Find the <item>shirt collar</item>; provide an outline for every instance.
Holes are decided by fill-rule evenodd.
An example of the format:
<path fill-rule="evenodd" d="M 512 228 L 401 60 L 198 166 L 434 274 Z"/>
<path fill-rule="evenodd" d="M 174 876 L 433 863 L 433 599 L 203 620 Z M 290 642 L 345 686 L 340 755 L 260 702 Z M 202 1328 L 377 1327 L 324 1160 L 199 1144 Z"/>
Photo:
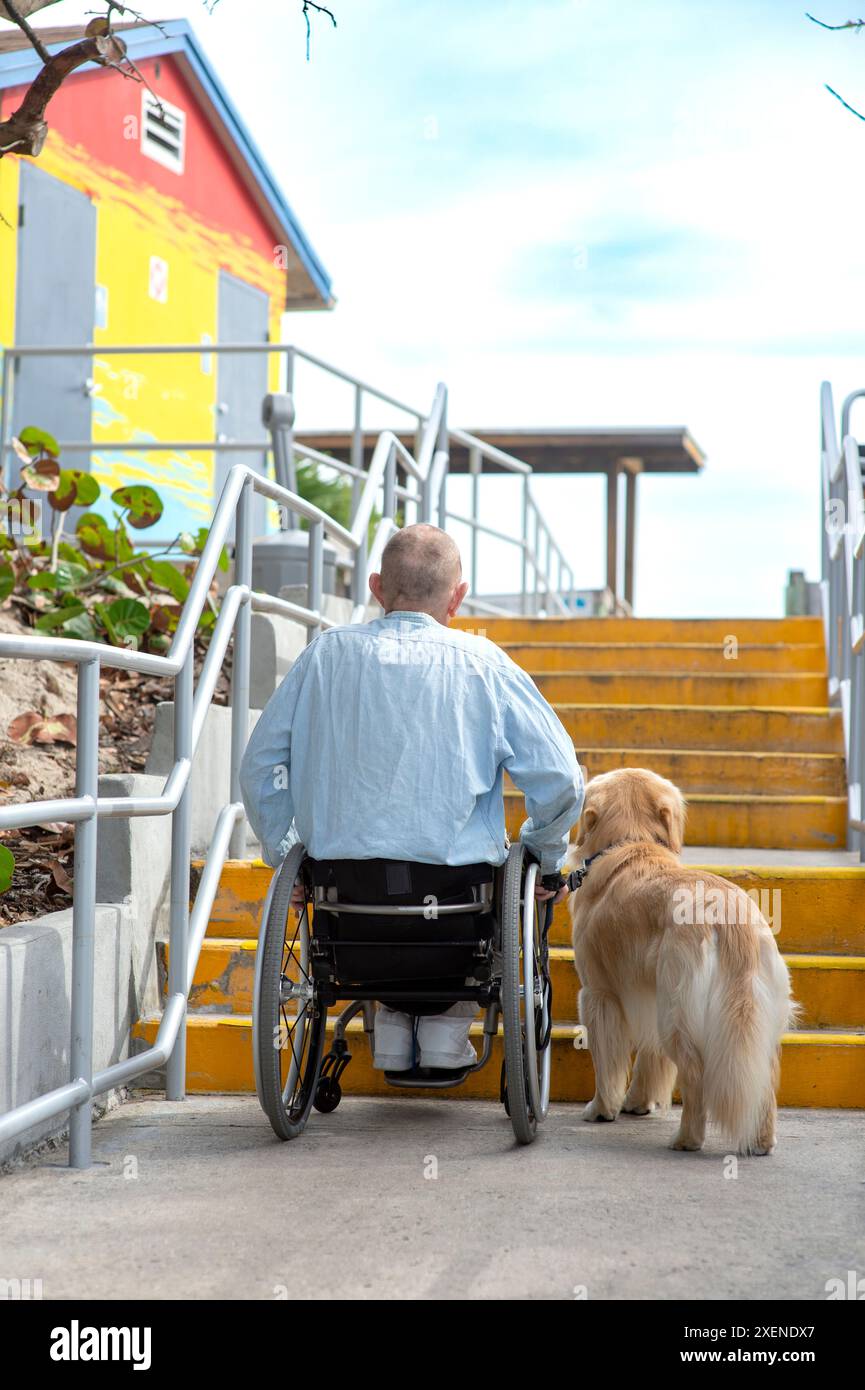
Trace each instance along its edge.
<path fill-rule="evenodd" d="M 432 615 L 426 612 L 410 610 L 393 610 L 385 615 L 385 620 L 422 626 L 436 626 L 440 625 Z"/>

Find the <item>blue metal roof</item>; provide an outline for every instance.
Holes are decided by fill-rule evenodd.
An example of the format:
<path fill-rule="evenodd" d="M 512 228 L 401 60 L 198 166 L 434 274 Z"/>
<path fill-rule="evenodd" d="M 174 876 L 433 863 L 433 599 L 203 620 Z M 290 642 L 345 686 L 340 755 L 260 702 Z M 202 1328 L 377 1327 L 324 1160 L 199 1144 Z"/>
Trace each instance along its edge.
<path fill-rule="evenodd" d="M 161 21 L 159 29 L 152 25 L 123 27 L 121 32 L 129 57 L 136 62 L 149 58 L 174 54 L 185 60 L 224 127 L 241 154 L 277 224 L 287 232 L 292 245 L 323 303 L 329 306 L 333 301 L 330 278 L 226 91 L 216 75 L 190 25 L 186 20 Z M 42 61 L 30 46 L 0 53 L 0 90 L 32 81 L 42 68 Z M 58 52 L 67 46 L 68 41 L 49 44 L 49 52 Z M 85 64 L 77 72 L 98 71 L 98 64 Z"/>

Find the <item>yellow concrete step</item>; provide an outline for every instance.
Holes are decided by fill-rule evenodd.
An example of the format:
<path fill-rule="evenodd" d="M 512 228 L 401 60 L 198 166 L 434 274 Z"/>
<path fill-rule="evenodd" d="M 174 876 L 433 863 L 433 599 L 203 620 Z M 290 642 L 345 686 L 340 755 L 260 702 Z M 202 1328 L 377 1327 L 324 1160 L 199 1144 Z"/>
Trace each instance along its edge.
<path fill-rule="evenodd" d="M 865 1027 L 865 956 L 813 955 L 786 955 L 792 974 L 794 996 L 803 1008 L 801 1026 L 805 1028 L 855 1029 Z M 256 945 L 254 938 L 206 939 L 197 966 L 190 1007 L 192 1012 L 250 1014 L 252 1007 Z M 551 949 L 554 1018 L 576 1018 L 579 984 L 570 947 L 558 945 Z M 162 946 L 161 951 L 166 968 L 169 955 L 167 946 Z M 329 1012 L 338 1012 L 342 1004 Z"/>
<path fill-rule="evenodd" d="M 687 798 L 686 844 L 691 845 L 819 850 L 843 849 L 846 842 L 847 798 L 822 796 L 750 796 L 742 794 L 695 793 Z M 516 837 L 525 818 L 523 797 L 518 792 L 505 792 L 506 826 L 511 837 Z"/>
<path fill-rule="evenodd" d="M 738 645 L 733 656 L 730 648 L 719 642 L 602 642 L 565 642 L 501 643 L 502 647 L 518 665 L 529 671 L 588 671 L 691 672 L 728 673 L 732 672 L 809 673 L 825 676 L 827 669 L 825 647 L 821 644 L 750 643 Z"/>
<path fill-rule="evenodd" d="M 820 868 L 776 866 L 695 865 L 689 867 L 723 877 L 754 896 L 761 910 L 776 930 L 781 950 L 791 954 L 834 954 L 865 955 L 865 869 L 853 866 Z M 207 937 L 254 939 L 257 935 L 260 912 L 273 871 L 262 862 L 228 861 L 224 867 Z M 556 907 L 550 940 L 557 945 L 567 945 L 571 939 L 568 906 L 566 901 Z"/>
<path fill-rule="evenodd" d="M 825 639 L 822 620 L 816 617 L 692 619 L 656 618 L 497 618 L 478 615 L 457 617 L 453 625 L 464 630 L 479 631 L 498 644 L 534 642 L 580 642 L 603 643 L 611 642 L 722 643 L 732 638 L 741 645 L 781 643 L 799 645 L 822 645 Z"/>
<path fill-rule="evenodd" d="M 655 704 L 579 703 L 555 701 L 556 712 L 579 751 L 582 747 L 647 749 L 651 748 L 728 751 L 822 752 L 844 754 L 842 711 L 822 706 L 813 709 L 730 706 L 691 706 L 679 704 Z"/>
<path fill-rule="evenodd" d="M 647 768 L 671 780 L 686 794 L 701 792 L 754 794 L 759 795 L 823 795 L 842 797 L 846 795 L 845 763 L 842 753 L 748 752 L 696 749 L 576 748 L 577 754 L 589 777 L 620 768 Z"/>
<path fill-rule="evenodd" d="M 865 1108 L 865 1033 L 826 1030 L 787 1034 L 784 1039 L 779 1100 L 782 1105 L 841 1108 Z M 192 1092 L 254 1092 L 250 1018 L 244 1015 L 190 1015 L 187 1025 L 187 1087 Z M 397 1092 L 373 1069 L 361 1023 L 354 1019 L 347 1029 L 353 1058 L 341 1081 L 346 1094 L 417 1094 L 428 1099 L 450 1097 L 498 1099 L 502 1050 L 500 1037 L 495 1041 L 491 1063 L 459 1089 L 430 1092 Z M 554 1024 L 551 1093 L 553 1101 L 587 1101 L 594 1091 L 590 1053 L 574 1049 L 575 1023 Z M 133 1030 L 134 1044 L 140 1049 L 154 1042 L 159 1019 L 143 1019 Z M 313 1123 L 338 1123 L 339 1115 L 314 1118 Z M 483 1029 L 479 1023 L 472 1028 L 478 1043 Z"/>
<path fill-rule="evenodd" d="M 806 709 L 825 706 L 829 698 L 826 675 L 802 673 L 741 673 L 737 671 L 684 673 L 665 672 L 648 674 L 625 670 L 577 672 L 547 671 L 528 671 L 545 698 L 553 705 L 576 703 L 600 703 L 612 705 L 670 704 L 692 706 L 751 706 Z"/>

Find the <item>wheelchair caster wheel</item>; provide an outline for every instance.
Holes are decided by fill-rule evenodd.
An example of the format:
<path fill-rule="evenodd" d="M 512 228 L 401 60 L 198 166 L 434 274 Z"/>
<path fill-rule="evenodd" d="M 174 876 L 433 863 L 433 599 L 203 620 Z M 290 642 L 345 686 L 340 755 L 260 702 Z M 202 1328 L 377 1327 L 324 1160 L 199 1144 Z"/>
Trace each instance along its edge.
<path fill-rule="evenodd" d="M 330 1077 L 324 1077 L 319 1081 L 313 1102 L 314 1108 L 321 1113 L 330 1113 L 336 1109 L 342 1097 L 342 1092 L 339 1083 Z"/>

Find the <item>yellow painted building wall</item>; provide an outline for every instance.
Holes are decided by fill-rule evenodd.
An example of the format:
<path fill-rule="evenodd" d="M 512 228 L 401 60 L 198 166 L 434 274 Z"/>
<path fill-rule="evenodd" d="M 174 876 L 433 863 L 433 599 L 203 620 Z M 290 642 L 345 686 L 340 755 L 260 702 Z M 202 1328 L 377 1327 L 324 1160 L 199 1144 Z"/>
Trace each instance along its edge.
<path fill-rule="evenodd" d="M 217 340 L 220 268 L 257 287 L 270 297 L 270 340 L 279 342 L 285 289 L 284 274 L 276 264 L 242 241 L 195 218 L 181 203 L 97 161 L 83 147 L 71 145 L 53 130 L 38 161 L 38 168 L 87 194 L 97 206 L 96 284 L 107 290 L 107 325 L 93 329 L 95 344 L 177 344 Z M 93 436 L 95 441 L 202 440 L 214 438 L 217 426 L 218 357 L 202 355 L 138 356 L 97 356 L 94 361 Z M 141 453 L 128 451 L 93 455 L 92 470 L 107 492 L 127 482 L 148 482 L 158 489 L 167 505 L 160 535 L 208 524 L 213 512 L 214 452 Z M 8 157 L 0 162 L 0 209 L 9 225 L 0 227 L 3 251 L 0 281 L 0 343 L 14 343 L 15 264 L 17 236 L 18 160 Z M 164 304 L 148 295 L 150 264 L 154 255 L 168 264 L 168 297 Z M 269 357 L 269 390 L 279 389 L 279 356 Z"/>

